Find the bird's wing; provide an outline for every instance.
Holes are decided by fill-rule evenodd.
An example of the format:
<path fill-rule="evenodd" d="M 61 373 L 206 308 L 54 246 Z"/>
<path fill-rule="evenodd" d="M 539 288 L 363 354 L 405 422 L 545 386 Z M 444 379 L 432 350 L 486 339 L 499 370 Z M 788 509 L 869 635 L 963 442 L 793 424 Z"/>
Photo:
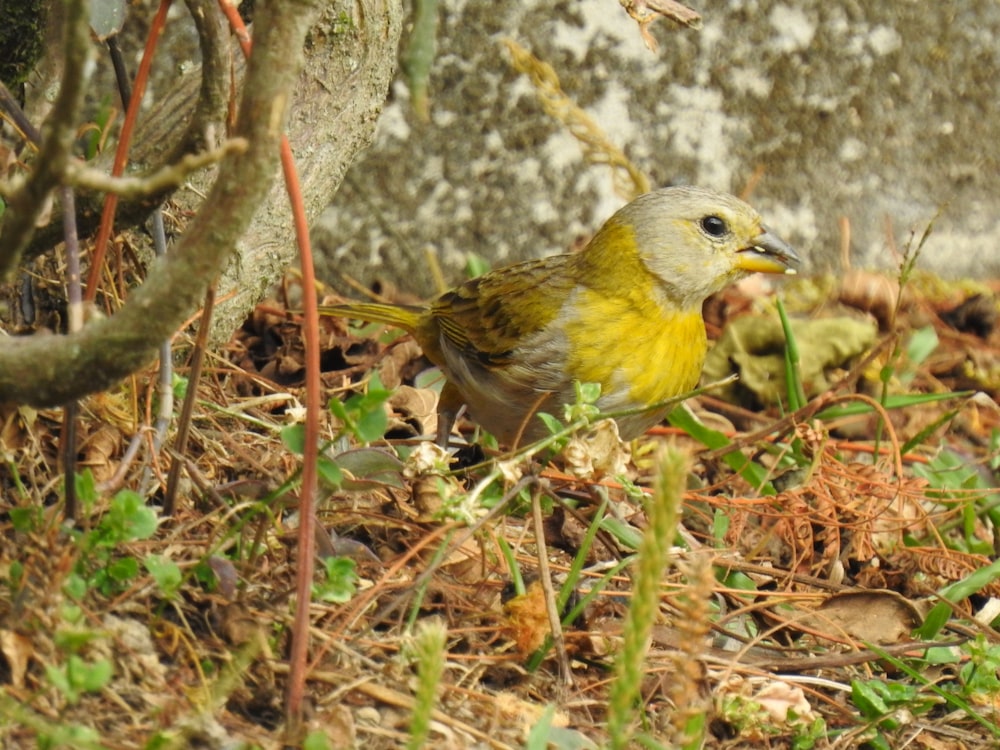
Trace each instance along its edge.
<path fill-rule="evenodd" d="M 561 255 L 515 265 L 476 278 L 437 298 L 431 305 L 431 312 L 445 340 L 457 350 L 487 367 L 502 367 L 510 361 L 519 344 L 543 329 L 555 318 L 576 284 L 571 255 Z"/>

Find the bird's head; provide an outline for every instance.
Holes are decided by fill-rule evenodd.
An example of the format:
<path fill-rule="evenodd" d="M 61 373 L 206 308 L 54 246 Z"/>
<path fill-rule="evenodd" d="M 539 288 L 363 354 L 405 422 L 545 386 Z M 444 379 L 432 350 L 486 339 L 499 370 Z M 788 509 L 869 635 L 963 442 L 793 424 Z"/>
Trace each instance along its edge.
<path fill-rule="evenodd" d="M 671 187 L 654 191 L 639 197 L 621 209 L 607 225 L 630 228 L 640 260 L 651 273 L 661 281 L 664 294 L 676 304 L 686 308 L 699 306 L 711 294 L 752 273 L 793 273 L 800 260 L 792 248 L 763 224 L 759 215 L 752 207 L 731 195 L 712 190 L 692 187 Z"/>

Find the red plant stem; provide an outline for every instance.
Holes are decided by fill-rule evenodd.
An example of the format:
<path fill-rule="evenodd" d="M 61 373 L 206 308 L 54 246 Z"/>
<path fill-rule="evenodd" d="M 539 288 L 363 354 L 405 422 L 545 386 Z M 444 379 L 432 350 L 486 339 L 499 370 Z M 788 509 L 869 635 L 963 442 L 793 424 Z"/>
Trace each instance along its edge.
<path fill-rule="evenodd" d="M 298 548 L 298 568 L 296 576 L 296 607 L 293 628 L 286 710 L 289 726 L 294 726 L 300 719 L 309 644 L 309 605 L 311 598 L 315 552 L 315 498 L 317 490 L 317 470 L 319 438 L 319 410 L 321 395 L 319 330 L 315 276 L 307 223 L 295 164 L 287 137 L 282 137 L 281 156 L 284 177 L 290 199 L 300 256 L 305 344 L 306 397 L 305 438 L 299 509 Z"/>
<path fill-rule="evenodd" d="M 141 62 L 136 77 L 132 94 L 127 109 L 112 168 L 112 175 L 117 177 L 123 173 L 127 161 L 128 151 L 140 107 L 144 94 L 157 44 L 165 26 L 167 14 L 172 0 L 161 0 L 160 5 L 152 22 Z M 118 195 L 110 193 L 106 195 L 99 229 L 92 257 L 84 299 L 89 302 L 95 300 L 100 273 L 113 227 L 118 200 Z"/>
<path fill-rule="evenodd" d="M 315 550 L 315 499 L 317 487 L 317 459 L 319 440 L 319 407 L 321 396 L 319 330 L 315 276 L 307 223 L 300 186 L 289 141 L 284 135 L 281 144 L 281 164 L 288 193 L 300 256 L 304 315 L 306 390 L 305 443 L 299 507 L 298 546 L 298 568 L 296 574 L 296 605 L 292 630 L 286 705 L 286 729 L 292 738 L 301 724 L 303 699 L 309 647 L 309 606 L 311 599 Z M 224 0 L 220 0 L 220 5 L 236 34 L 245 55 L 249 56 L 252 43 L 235 6 Z"/>

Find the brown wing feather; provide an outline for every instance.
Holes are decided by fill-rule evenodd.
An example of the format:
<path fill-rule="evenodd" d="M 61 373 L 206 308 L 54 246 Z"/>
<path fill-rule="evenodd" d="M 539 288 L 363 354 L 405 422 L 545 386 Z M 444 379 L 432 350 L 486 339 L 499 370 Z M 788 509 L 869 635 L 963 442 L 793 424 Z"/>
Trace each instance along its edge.
<path fill-rule="evenodd" d="M 486 366 L 502 366 L 509 361 L 519 342 L 548 325 L 556 315 L 576 285 L 573 259 L 577 256 L 561 255 L 523 263 L 473 279 L 436 299 L 431 306 L 431 312 L 442 333 L 455 348 Z M 538 288 L 546 289 L 544 297 L 539 299 Z"/>

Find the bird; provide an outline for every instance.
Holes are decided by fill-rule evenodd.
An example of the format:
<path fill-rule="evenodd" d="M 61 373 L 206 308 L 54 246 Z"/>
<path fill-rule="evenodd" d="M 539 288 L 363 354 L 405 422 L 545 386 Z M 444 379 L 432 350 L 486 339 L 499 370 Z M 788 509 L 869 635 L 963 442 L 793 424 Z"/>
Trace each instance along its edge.
<path fill-rule="evenodd" d="M 467 281 L 420 306 L 358 301 L 319 307 L 319 314 L 387 324 L 410 332 L 428 359 L 442 370 L 446 380 L 439 399 L 438 444 L 447 446 L 450 429 L 464 404 L 473 420 L 510 448 L 551 435 L 536 412 L 543 411 L 561 418 L 566 405 L 575 403 L 576 383 L 597 383 L 601 389 L 596 405 L 602 413 L 614 414 L 622 440 L 634 439 L 663 419 L 671 406 L 664 403 L 697 387 L 708 346 L 701 304 L 710 296 L 751 273 L 794 274 L 800 261 L 793 248 L 764 224 L 756 209 L 730 194 L 693 186 L 674 186 L 654 190 L 632 200 L 609 218 L 580 252 L 547 256 L 499 268 Z"/>

